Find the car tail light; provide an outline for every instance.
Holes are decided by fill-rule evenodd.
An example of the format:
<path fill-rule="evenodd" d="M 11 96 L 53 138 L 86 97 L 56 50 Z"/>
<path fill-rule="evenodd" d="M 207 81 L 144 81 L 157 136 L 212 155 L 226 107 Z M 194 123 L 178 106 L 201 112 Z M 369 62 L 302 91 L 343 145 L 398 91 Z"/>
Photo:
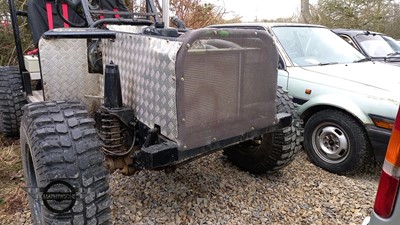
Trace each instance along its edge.
<path fill-rule="evenodd" d="M 374 209 L 376 214 L 383 218 L 387 218 L 391 216 L 395 203 L 399 186 L 400 168 L 400 109 L 397 114 L 396 120 L 393 127 L 391 137 L 388 146 L 381 176 L 375 202 Z"/>
<path fill-rule="evenodd" d="M 381 217 L 386 218 L 388 218 L 392 213 L 397 193 L 397 191 L 399 183 L 399 179 L 396 178 L 390 175 L 384 171 L 382 171 L 382 172 L 376 197 L 374 208 L 375 213 Z"/>
<path fill-rule="evenodd" d="M 387 150 L 385 160 L 387 161 L 398 168 L 400 167 L 400 117 L 399 115 L 400 113 L 398 113 L 396 121 L 392 130 L 391 138 L 390 139 Z"/>

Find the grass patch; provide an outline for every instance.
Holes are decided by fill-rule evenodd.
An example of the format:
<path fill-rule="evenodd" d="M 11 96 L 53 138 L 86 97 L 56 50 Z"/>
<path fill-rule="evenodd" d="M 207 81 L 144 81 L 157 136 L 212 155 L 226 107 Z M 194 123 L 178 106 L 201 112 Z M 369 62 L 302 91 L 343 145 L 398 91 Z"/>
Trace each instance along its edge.
<path fill-rule="evenodd" d="M 5 138 L 0 134 L 0 219 L 6 219 L 11 216 L 18 211 L 22 211 L 26 209 L 27 203 L 27 195 L 23 189 L 22 189 L 25 185 L 23 178 L 22 164 L 21 159 L 19 140 L 17 139 L 13 139 Z"/>

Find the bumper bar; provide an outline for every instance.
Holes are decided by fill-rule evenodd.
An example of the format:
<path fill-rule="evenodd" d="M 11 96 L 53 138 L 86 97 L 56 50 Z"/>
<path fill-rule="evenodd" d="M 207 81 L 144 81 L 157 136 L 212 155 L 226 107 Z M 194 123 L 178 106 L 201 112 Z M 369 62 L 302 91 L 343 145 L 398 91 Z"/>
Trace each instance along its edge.
<path fill-rule="evenodd" d="M 178 147 L 176 143 L 171 141 L 167 141 L 162 143 L 143 148 L 141 150 L 137 155 L 137 166 L 141 169 L 155 169 L 173 165 L 183 164 L 183 163 L 191 161 L 191 160 L 204 155 L 209 154 L 221 149 L 238 143 L 243 142 L 284 127 L 290 126 L 292 120 L 292 116 L 287 113 L 279 113 L 277 116 L 278 122 L 272 125 L 262 129 L 256 130 L 242 134 L 242 135 L 214 142 L 209 144 L 209 145 L 197 148 L 178 151 Z"/>
<path fill-rule="evenodd" d="M 376 162 L 381 163 L 383 163 L 385 157 L 386 151 L 390 137 L 391 133 L 391 131 L 386 129 L 380 128 L 377 127 L 372 125 L 367 125 L 366 128 L 372 147 Z"/>

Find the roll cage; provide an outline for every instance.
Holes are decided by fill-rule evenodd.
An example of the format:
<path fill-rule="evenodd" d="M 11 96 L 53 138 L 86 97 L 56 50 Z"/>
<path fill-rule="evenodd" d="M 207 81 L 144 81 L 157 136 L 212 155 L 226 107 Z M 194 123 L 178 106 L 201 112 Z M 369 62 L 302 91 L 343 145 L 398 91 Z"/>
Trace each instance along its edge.
<path fill-rule="evenodd" d="M 121 11 L 105 10 L 98 7 L 98 4 L 102 1 L 115 1 L 113 0 L 94 0 L 90 4 L 88 0 L 55 0 L 56 10 L 59 17 L 70 26 L 77 27 L 102 28 L 104 24 L 116 24 L 139 25 L 153 25 L 157 28 L 164 28 L 164 23 L 160 21 L 159 16 L 153 1 L 151 0 L 146 0 L 145 12 L 135 12 Z M 18 24 L 18 17 L 27 17 L 28 15 L 27 11 L 23 11 L 17 10 L 14 0 L 8 0 L 11 21 L 16 49 L 18 63 L 23 85 L 23 90 L 26 95 L 32 95 L 31 79 L 30 74 L 24 64 L 24 57 Z M 79 10 L 82 15 L 80 15 L 86 22 L 80 26 L 72 23 L 61 14 L 61 4 L 66 4 L 74 10 Z M 101 35 L 101 32 L 96 32 L 92 34 L 93 39 L 97 35 Z M 109 18 L 114 16 L 119 14 L 118 18 Z"/>

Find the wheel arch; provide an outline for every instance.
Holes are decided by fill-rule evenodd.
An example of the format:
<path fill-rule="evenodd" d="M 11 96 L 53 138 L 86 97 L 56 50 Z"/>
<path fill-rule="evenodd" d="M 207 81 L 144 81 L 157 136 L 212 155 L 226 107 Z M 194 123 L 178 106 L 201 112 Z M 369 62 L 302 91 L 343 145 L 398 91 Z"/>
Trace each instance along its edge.
<path fill-rule="evenodd" d="M 367 124 L 373 124 L 373 122 L 369 116 L 355 103 L 347 98 L 341 98 L 343 97 L 338 98 L 337 96 L 321 96 L 308 101 L 299 107 L 299 113 L 305 124 L 311 116 L 317 112 L 322 110 L 329 109 L 333 109 L 341 111 L 347 114 L 352 116 L 358 123 L 364 127 Z"/>
<path fill-rule="evenodd" d="M 309 107 L 304 110 L 300 110 L 304 108 L 299 108 L 299 113 L 304 122 L 304 124 L 306 124 L 309 118 L 314 114 L 320 111 L 329 109 L 333 110 L 337 110 L 342 112 L 350 116 L 355 119 L 355 120 L 362 128 L 366 133 L 368 133 L 365 126 L 367 124 L 373 124 L 372 120 L 369 117 L 369 116 L 362 112 L 360 108 L 357 105 L 353 104 L 352 108 L 351 106 L 352 111 L 346 110 L 349 108 L 345 108 L 344 104 L 315 104 L 310 107 Z M 367 135 L 368 142 L 371 146 L 371 141 L 369 135 Z M 306 103 L 305 104 L 301 106 L 301 107 L 305 105 Z"/>

